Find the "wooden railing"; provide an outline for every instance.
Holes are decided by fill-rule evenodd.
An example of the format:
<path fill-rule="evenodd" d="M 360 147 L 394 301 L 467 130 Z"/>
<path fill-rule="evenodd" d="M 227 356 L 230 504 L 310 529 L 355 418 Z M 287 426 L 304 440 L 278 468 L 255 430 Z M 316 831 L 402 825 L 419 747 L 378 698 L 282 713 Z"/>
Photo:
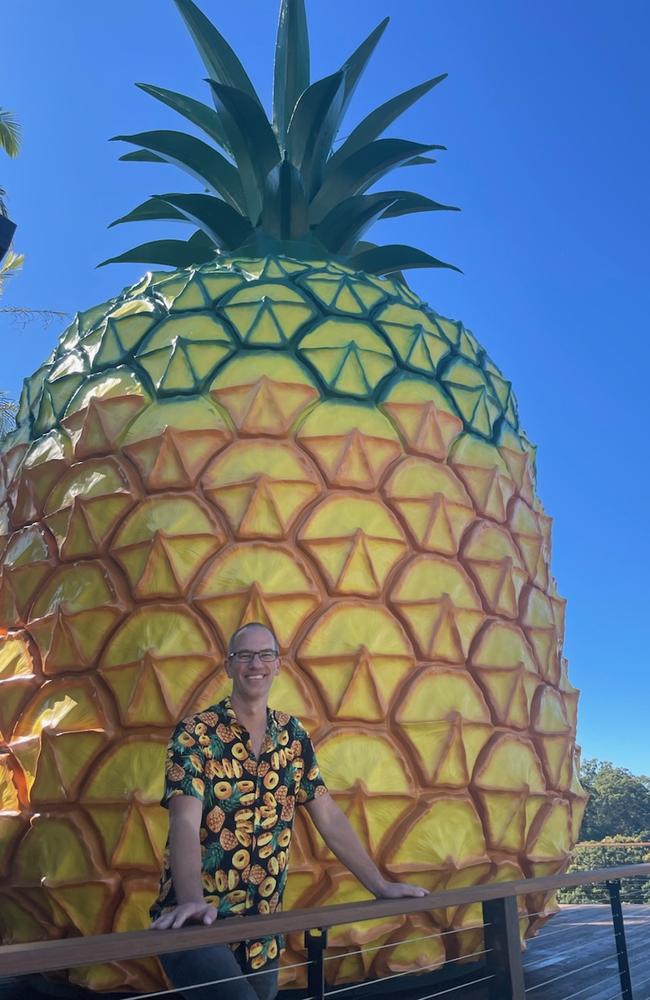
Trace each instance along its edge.
<path fill-rule="evenodd" d="M 524 992 L 517 897 L 606 881 L 609 887 L 618 950 L 622 997 L 632 998 L 631 990 L 624 983 L 627 968 L 627 983 L 629 978 L 618 887 L 621 878 L 650 877 L 650 864 L 638 864 L 507 882 L 498 882 L 432 893 L 422 897 L 372 901 L 295 910 L 270 915 L 223 919 L 210 926 L 194 925 L 175 930 L 146 930 L 0 946 L 0 976 L 16 976 L 60 970 L 81 965 L 135 959 L 194 949 L 208 945 L 227 944 L 271 934 L 282 934 L 299 931 L 308 933 L 310 947 L 309 990 L 317 1000 L 324 996 L 323 955 L 327 929 L 338 925 L 480 902 L 483 906 L 489 985 L 489 995 L 497 1000 L 522 1000 Z"/>

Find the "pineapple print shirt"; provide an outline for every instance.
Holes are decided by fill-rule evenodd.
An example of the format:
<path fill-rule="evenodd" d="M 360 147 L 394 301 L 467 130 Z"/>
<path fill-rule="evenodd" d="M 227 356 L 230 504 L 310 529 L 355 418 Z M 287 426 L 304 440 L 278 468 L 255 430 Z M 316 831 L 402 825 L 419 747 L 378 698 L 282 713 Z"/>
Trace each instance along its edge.
<path fill-rule="evenodd" d="M 172 796 L 191 795 L 204 803 L 200 831 L 204 900 L 217 907 L 220 917 L 271 913 L 280 909 L 286 879 L 295 808 L 328 791 L 322 780 L 311 739 L 297 718 L 269 708 L 266 733 L 258 759 L 253 755 L 247 731 L 238 721 L 229 698 L 181 722 L 173 733 L 167 749 L 165 790 L 161 804 L 167 807 Z M 244 942 L 247 965 L 256 971 L 277 957 L 282 938 L 268 937 Z M 168 842 L 158 897 L 151 909 L 152 920 L 177 905 L 170 869 Z"/>

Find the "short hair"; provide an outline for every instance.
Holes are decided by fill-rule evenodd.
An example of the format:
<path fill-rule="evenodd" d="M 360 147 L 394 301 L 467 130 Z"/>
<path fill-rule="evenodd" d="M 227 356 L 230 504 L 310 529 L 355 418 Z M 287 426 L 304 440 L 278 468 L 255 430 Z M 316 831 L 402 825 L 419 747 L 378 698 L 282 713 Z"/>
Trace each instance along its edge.
<path fill-rule="evenodd" d="M 234 646 L 235 640 L 248 629 L 255 627 L 262 628 L 270 634 L 273 640 L 275 651 L 279 652 L 279 645 L 276 637 L 272 629 L 266 624 L 259 622 L 250 622 L 241 626 L 234 632 L 230 638 L 228 646 L 228 655 L 230 658 L 235 651 Z"/>

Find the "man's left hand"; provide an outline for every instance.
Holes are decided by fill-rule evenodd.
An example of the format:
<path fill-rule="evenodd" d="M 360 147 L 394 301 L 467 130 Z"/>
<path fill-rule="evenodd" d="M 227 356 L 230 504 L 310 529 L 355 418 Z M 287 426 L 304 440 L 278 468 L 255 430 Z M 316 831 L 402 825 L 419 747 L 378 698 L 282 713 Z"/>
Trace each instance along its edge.
<path fill-rule="evenodd" d="M 422 897 L 428 895 L 428 891 L 421 887 L 408 883 L 400 883 L 384 881 L 380 887 L 373 892 L 376 898 Z"/>

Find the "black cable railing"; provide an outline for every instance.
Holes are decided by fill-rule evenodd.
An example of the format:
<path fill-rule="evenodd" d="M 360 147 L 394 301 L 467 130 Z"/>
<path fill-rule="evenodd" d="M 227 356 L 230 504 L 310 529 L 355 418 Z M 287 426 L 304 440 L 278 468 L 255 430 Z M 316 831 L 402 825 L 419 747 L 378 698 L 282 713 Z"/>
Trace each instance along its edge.
<path fill-rule="evenodd" d="M 285 965 L 285 969 L 307 970 L 307 989 L 286 994 L 305 1000 L 389 997 L 428 1000 L 440 997 L 497 1000 L 650 1000 L 650 904 L 636 917 L 626 936 L 626 917 L 630 921 L 630 904 L 620 903 L 620 879 L 649 879 L 650 863 L 478 886 L 432 893 L 424 897 L 372 901 L 292 911 L 270 915 L 221 920 L 210 926 L 194 926 L 173 930 L 150 930 L 0 946 L 0 977 L 44 973 L 89 964 L 142 958 L 219 944 L 228 944 L 271 934 L 305 932 L 305 960 Z M 468 905 L 482 903 L 482 920 L 474 924 L 400 940 L 399 944 L 425 942 L 479 931 L 484 939 L 471 951 L 443 961 L 437 953 L 430 964 L 394 971 L 355 983 L 328 983 L 328 963 L 364 953 L 374 954 L 396 946 L 396 941 L 328 954 L 327 931 L 332 927 L 381 918 Z M 523 961 L 519 925 L 526 918 L 530 929 L 537 918 L 549 916 L 548 909 L 530 914 L 519 913 L 517 897 L 603 882 L 610 904 L 583 904 L 581 909 L 597 910 L 597 925 L 591 931 L 591 945 L 599 948 L 597 957 L 582 956 L 575 943 L 561 949 L 560 937 L 569 938 L 576 921 L 565 927 L 539 931 Z M 190 997 L 196 989 L 221 986 L 243 975 L 202 982 L 182 989 Z M 169 989 L 139 995 L 139 1000 L 152 1000 L 176 992 Z M 537 947 L 555 939 L 550 956 L 536 958 Z M 249 982 L 270 972 L 264 969 L 247 974 Z"/>
<path fill-rule="evenodd" d="M 563 907 L 558 927 L 545 931 L 534 940 L 523 962 L 526 985 L 525 997 L 529 1000 L 619 1000 L 650 1000 L 650 906 L 642 902 L 626 903 L 620 901 L 621 883 L 625 888 L 627 898 L 643 901 L 643 889 L 648 877 L 637 877 L 638 887 L 634 885 L 635 880 L 624 877 L 602 881 L 605 888 L 602 898 L 608 899 L 608 903 L 582 902 Z M 589 933 L 578 938 L 576 932 L 587 924 Z M 569 943 L 562 948 L 561 937 Z M 585 947 L 592 953 L 585 954 Z"/>

